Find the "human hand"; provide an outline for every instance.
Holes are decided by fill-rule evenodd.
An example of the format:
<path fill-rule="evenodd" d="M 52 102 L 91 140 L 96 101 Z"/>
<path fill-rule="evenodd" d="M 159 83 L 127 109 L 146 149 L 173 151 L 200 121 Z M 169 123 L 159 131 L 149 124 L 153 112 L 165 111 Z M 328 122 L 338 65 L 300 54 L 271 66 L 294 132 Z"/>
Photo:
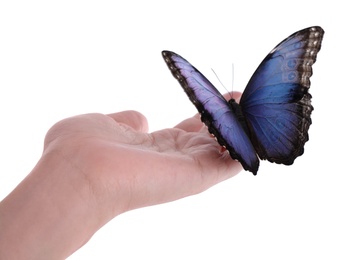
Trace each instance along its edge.
<path fill-rule="evenodd" d="M 125 111 L 109 115 L 95 114 L 87 114 L 64 119 L 53 126 L 48 132 L 45 139 L 43 155 L 33 170 L 0 204 L 0 259 L 59 259 L 66 258 L 87 242 L 94 233 L 114 217 L 129 210 L 171 201 L 201 192 L 216 184 L 237 174 L 242 168 L 239 163 L 231 159 L 228 153 L 224 152 L 212 136 L 208 134 L 207 128 L 202 124 L 198 115 L 185 120 L 173 128 L 148 133 L 148 125 L 144 115 L 134 111 Z M 241 96 L 234 93 L 234 98 Z"/>
<path fill-rule="evenodd" d="M 108 115 L 90 114 L 73 117 L 61 121 L 51 128 L 46 137 L 44 153 L 55 151 L 62 156 L 61 160 L 66 160 L 77 169 L 77 171 L 95 195 L 100 195 L 95 200 L 111 204 L 106 208 L 113 209 L 113 215 L 137 208 L 171 201 L 201 192 L 218 183 L 237 174 L 242 169 L 239 163 L 232 161 L 228 153 L 223 153 L 222 149 L 212 136 L 208 134 L 207 128 L 202 124 L 198 115 L 185 120 L 173 128 L 147 133 L 148 125 L 145 117 L 140 113 L 133 111 L 125 111 Z"/>

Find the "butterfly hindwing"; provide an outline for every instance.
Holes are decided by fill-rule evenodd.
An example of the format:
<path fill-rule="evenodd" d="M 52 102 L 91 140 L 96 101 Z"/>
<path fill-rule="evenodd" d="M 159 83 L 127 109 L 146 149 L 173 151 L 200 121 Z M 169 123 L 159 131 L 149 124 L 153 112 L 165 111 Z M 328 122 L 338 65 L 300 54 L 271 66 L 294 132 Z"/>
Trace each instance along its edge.
<path fill-rule="evenodd" d="M 269 55 L 264 59 L 255 72 L 249 82 L 241 98 L 240 104 L 250 130 L 253 144 L 260 158 L 269 160 L 269 161 L 288 165 L 293 163 L 294 159 L 303 154 L 305 142 L 308 140 L 308 130 L 311 123 L 310 115 L 313 109 L 311 102 L 311 96 L 308 92 L 310 85 L 310 78 L 312 74 L 312 65 L 316 60 L 317 54 L 320 49 L 322 39 L 324 32 L 320 27 L 311 27 L 295 33 L 286 39 L 273 49 Z"/>
<path fill-rule="evenodd" d="M 259 160 L 249 138 L 228 102 L 225 99 L 213 85 L 195 68 L 187 61 L 179 55 L 169 51 L 163 51 L 162 55 L 173 75 L 179 82 L 201 115 L 201 120 L 205 123 L 209 130 L 217 139 L 219 143 L 227 148 L 232 158 L 240 161 L 244 168 L 256 174 L 259 164 Z"/>

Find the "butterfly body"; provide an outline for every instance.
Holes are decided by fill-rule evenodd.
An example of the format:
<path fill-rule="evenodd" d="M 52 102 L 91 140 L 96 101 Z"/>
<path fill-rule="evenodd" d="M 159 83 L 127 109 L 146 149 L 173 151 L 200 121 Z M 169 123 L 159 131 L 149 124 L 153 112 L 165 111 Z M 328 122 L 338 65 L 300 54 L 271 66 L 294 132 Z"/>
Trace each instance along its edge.
<path fill-rule="evenodd" d="M 324 31 L 318 26 L 305 29 L 295 33 L 283 41 L 272 50 L 261 63 L 251 78 L 241 97 L 239 105 L 232 99 L 227 101 L 212 84 L 192 65 L 179 55 L 169 51 L 163 51 L 162 54 L 169 68 L 174 76 L 179 82 L 201 115 L 201 119 L 207 126 L 209 130 L 217 139 L 220 144 L 226 147 L 232 158 L 240 161 L 245 170 L 257 173 L 259 165 L 259 159 L 266 159 L 272 162 L 289 165 L 304 152 L 304 145 L 308 138 L 308 130 L 311 123 L 310 115 L 313 109 L 311 102 L 311 96 L 308 92 L 310 85 L 309 79 L 312 74 L 312 66 L 320 49 Z"/>

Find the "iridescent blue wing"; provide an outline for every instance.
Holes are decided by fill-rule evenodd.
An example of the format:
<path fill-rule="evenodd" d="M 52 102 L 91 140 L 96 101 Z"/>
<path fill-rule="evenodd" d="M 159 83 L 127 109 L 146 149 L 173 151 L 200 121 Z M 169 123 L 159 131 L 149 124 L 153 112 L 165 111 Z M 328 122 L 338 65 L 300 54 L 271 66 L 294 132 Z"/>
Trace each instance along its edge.
<path fill-rule="evenodd" d="M 228 150 L 232 158 L 240 161 L 245 170 L 248 170 L 256 174 L 259 166 L 259 160 L 251 142 L 241 123 L 239 122 L 236 114 L 233 110 L 235 103 L 231 102 L 227 102 L 223 96 L 219 92 L 202 74 L 187 61 L 179 55 L 169 51 L 163 51 L 162 54 L 165 61 L 174 76 L 179 82 L 187 94 L 191 101 L 196 107 L 201 115 L 201 120 L 205 123 L 208 128 L 210 133 L 216 137 L 218 142 Z"/>
<path fill-rule="evenodd" d="M 310 78 L 312 74 L 312 65 L 316 60 L 317 54 L 321 47 L 321 43 L 324 32 L 321 27 L 311 27 L 295 33 L 283 41 L 272 50 L 261 63 L 250 80 L 240 100 L 240 105 L 249 127 L 252 142 L 260 158 L 269 160 L 269 161 L 288 165 L 292 164 L 295 158 L 303 154 L 304 150 L 304 145 L 308 138 L 308 130 L 311 124 L 311 120 L 310 116 L 313 109 L 311 102 L 311 96 L 308 92 L 310 85 Z"/>

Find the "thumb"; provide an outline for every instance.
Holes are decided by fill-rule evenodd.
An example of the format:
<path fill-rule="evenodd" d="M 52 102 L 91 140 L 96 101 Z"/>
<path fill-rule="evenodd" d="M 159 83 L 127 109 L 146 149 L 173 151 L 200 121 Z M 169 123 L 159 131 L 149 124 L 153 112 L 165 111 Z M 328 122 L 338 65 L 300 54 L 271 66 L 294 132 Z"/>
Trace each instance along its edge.
<path fill-rule="evenodd" d="M 148 126 L 148 122 L 145 116 L 139 112 L 137 111 L 132 110 L 129 110 L 125 111 L 115 113 L 109 114 L 106 115 L 114 119 L 117 123 L 121 123 L 129 126 L 135 130 L 141 132 L 148 132 L 149 127 Z"/>

